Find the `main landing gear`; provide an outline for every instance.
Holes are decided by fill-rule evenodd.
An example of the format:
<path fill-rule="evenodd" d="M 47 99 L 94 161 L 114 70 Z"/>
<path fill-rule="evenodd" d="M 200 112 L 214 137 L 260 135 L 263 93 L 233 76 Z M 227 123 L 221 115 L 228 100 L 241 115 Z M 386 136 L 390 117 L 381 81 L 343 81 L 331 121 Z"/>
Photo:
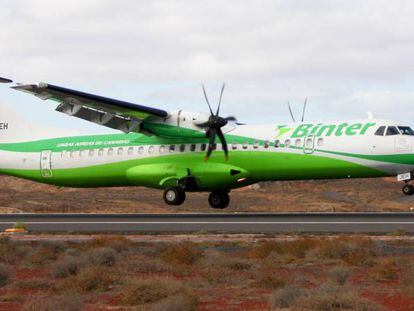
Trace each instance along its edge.
<path fill-rule="evenodd" d="M 186 196 L 185 191 L 177 187 L 170 187 L 165 189 L 163 197 L 166 204 L 171 205 L 181 205 L 185 200 Z M 209 196 L 208 202 L 212 208 L 220 209 L 224 209 L 229 205 L 230 201 L 229 193 L 224 191 L 213 191 Z"/>
<path fill-rule="evenodd" d="M 403 194 L 408 195 L 413 195 L 414 193 L 414 186 L 408 183 L 412 180 L 413 180 L 412 172 L 407 172 L 409 173 L 402 173 L 397 175 L 397 180 L 399 181 L 403 181 L 404 183 L 402 190 Z"/>
<path fill-rule="evenodd" d="M 414 186 L 410 184 L 406 183 L 405 183 L 402 189 L 402 192 L 406 195 L 413 195 L 414 193 Z"/>

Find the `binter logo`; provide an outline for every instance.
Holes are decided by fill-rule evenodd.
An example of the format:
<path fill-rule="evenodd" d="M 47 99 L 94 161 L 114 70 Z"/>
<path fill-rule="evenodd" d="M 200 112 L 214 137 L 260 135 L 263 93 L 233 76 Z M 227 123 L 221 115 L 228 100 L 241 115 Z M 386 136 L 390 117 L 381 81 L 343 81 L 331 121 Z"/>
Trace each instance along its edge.
<path fill-rule="evenodd" d="M 340 124 L 326 125 L 320 124 L 303 124 L 298 126 L 294 131 L 291 136 L 293 138 L 298 138 L 305 137 L 309 135 L 314 135 L 318 137 L 323 136 L 341 136 L 345 135 L 347 136 L 364 135 L 368 129 L 376 125 L 376 123 L 354 123 L 350 124 L 345 122 Z"/>
<path fill-rule="evenodd" d="M 4 123 L 0 122 L 0 130 L 7 130 L 9 125 L 8 123 Z"/>

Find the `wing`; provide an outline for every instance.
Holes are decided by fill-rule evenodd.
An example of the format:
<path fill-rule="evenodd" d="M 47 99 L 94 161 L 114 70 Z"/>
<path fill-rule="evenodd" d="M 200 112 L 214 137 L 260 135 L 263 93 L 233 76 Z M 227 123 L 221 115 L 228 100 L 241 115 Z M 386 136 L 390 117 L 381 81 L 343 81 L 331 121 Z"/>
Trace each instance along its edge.
<path fill-rule="evenodd" d="M 141 124 L 144 120 L 161 119 L 168 117 L 169 113 L 163 110 L 139 105 L 127 102 L 78 91 L 49 84 L 43 83 L 36 84 L 12 86 L 13 89 L 25 92 L 36 96 L 44 100 L 50 99 L 59 103 L 55 111 L 57 111 L 114 129 L 120 130 L 127 133 L 132 132 L 141 132 Z"/>

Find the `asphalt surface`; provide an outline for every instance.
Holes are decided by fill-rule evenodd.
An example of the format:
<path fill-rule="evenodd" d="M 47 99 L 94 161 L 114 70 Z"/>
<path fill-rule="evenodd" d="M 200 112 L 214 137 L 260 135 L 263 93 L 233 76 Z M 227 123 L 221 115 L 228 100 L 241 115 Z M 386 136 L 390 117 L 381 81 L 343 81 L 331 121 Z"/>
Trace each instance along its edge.
<path fill-rule="evenodd" d="M 319 233 L 390 233 L 398 231 L 403 231 L 407 233 L 414 233 L 414 212 L 412 213 L 275 213 L 268 214 L 262 213 L 212 214 L 201 214 L 197 213 L 191 214 L 0 214 L 0 230 L 13 227 L 16 222 L 23 222 L 30 232 L 114 232 L 161 233 L 208 232 L 233 233 L 291 233 L 296 232 Z"/>

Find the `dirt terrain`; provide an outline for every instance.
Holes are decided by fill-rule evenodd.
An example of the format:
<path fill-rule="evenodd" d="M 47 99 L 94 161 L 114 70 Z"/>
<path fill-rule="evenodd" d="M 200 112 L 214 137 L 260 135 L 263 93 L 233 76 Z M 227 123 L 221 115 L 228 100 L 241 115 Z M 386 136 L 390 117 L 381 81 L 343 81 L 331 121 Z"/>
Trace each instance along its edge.
<path fill-rule="evenodd" d="M 232 191 L 230 207 L 221 212 L 313 211 L 409 211 L 414 208 L 414 196 L 404 196 L 401 191 L 401 184 L 392 178 L 368 179 L 269 182 Z M 11 212 L 34 212 L 38 213 L 59 212 L 83 212 L 87 213 L 98 212 L 102 213 L 109 212 L 129 213 L 152 212 L 160 213 L 177 212 L 220 212 L 209 207 L 207 200 L 208 193 L 188 193 L 186 202 L 178 207 L 165 205 L 162 198 L 162 191 L 139 187 L 87 189 L 59 188 L 7 176 L 0 176 L 0 213 Z"/>

